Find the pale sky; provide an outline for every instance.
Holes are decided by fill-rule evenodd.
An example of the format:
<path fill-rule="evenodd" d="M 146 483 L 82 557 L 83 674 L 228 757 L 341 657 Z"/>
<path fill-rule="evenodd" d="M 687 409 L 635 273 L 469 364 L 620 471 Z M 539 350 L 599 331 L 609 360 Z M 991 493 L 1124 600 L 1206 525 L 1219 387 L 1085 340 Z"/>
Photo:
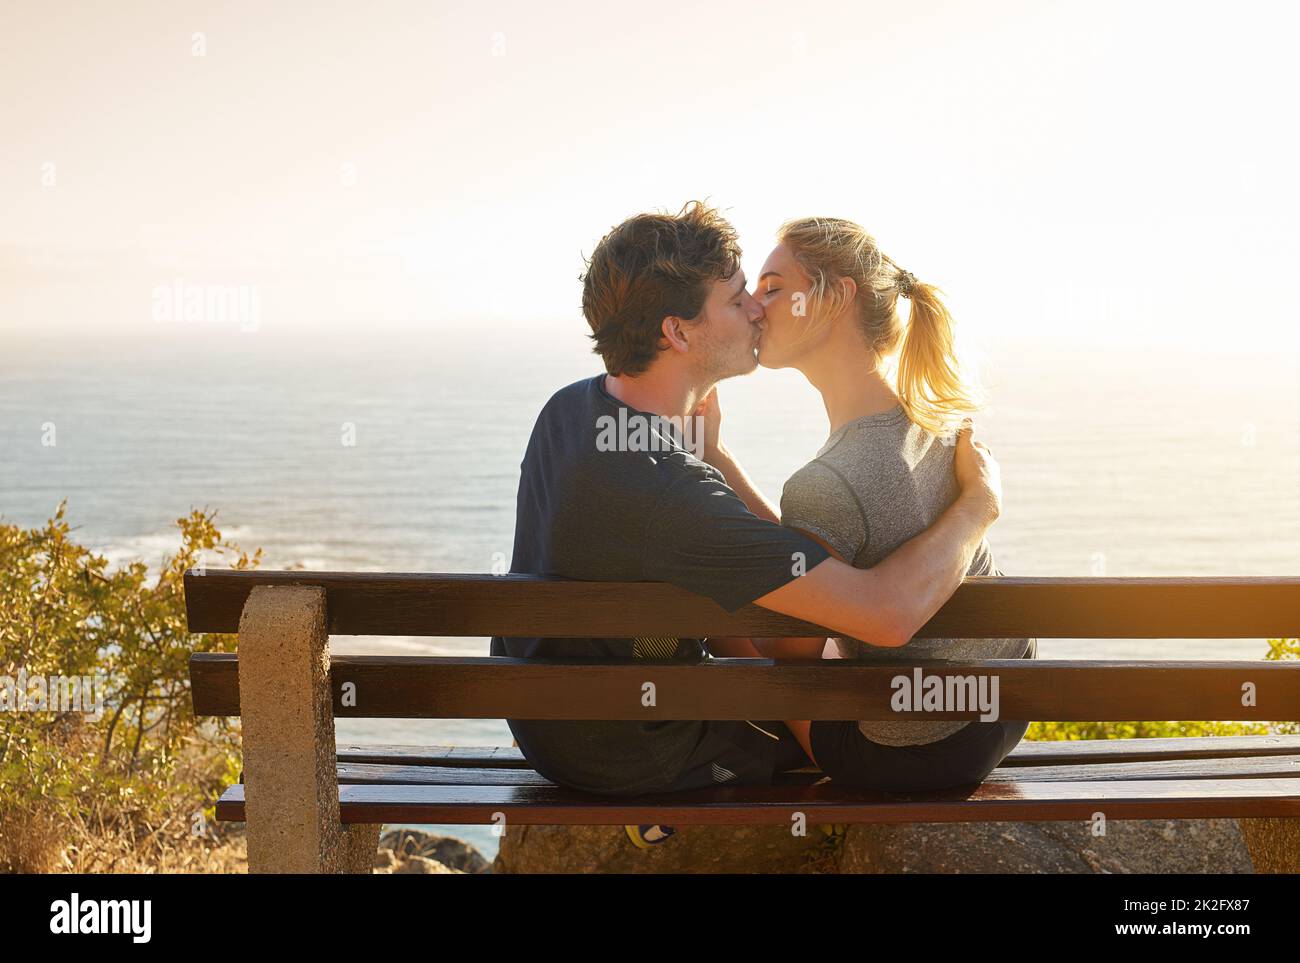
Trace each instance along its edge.
<path fill-rule="evenodd" d="M 150 291 L 170 283 L 259 286 L 264 326 L 377 322 L 421 325 L 579 323 L 581 256 L 623 216 L 708 196 L 741 230 L 746 270 L 755 277 L 782 219 L 817 214 L 854 218 L 874 233 L 889 256 L 949 293 L 958 323 L 991 337 L 1041 335 L 1076 344 L 1158 344 L 1295 349 L 1300 313 L 1292 300 L 1300 195 L 1296 182 L 1297 15 L 1286 5 L 1104 2 L 715 3 L 141 2 L 82 4 L 5 0 L 0 22 L 0 332 L 66 325 L 125 331 L 150 324 Z"/>

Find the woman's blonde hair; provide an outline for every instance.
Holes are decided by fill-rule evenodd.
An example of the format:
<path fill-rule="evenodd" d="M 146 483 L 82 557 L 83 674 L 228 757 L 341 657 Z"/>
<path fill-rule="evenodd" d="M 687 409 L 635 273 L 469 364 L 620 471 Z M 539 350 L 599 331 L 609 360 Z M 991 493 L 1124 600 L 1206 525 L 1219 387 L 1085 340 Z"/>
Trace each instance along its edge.
<path fill-rule="evenodd" d="M 873 236 L 859 225 L 846 219 L 814 217 L 787 221 L 779 230 L 778 237 L 791 251 L 798 264 L 811 279 L 806 333 L 810 336 L 823 327 L 845 307 L 841 279 L 852 278 L 857 288 L 852 312 L 867 343 L 880 362 L 898 353 L 894 388 L 910 420 L 937 434 L 946 434 L 956 427 L 963 415 L 981 409 L 977 386 L 966 382 L 955 347 L 952 317 L 940 297 L 943 291 L 907 273 L 881 252 Z M 909 321 L 904 327 L 896 309 L 899 293 L 911 298 Z"/>

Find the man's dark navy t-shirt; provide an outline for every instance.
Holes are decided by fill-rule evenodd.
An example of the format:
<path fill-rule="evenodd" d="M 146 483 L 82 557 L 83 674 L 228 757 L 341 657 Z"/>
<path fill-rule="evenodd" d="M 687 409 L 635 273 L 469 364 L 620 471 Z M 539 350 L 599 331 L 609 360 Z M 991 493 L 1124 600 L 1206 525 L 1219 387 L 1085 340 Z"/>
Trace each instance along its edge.
<path fill-rule="evenodd" d="M 830 557 L 825 548 L 804 535 L 753 515 L 727 484 L 723 475 L 682 447 L 683 436 L 663 419 L 625 406 L 604 389 L 604 374 L 564 387 L 549 400 L 538 417 L 522 463 L 511 572 L 592 580 L 669 582 L 708 597 L 731 612 L 776 589 Z M 698 721 L 583 721 L 507 720 L 520 748 L 537 771 L 558 783 L 594 792 L 635 794 L 672 788 L 700 749 L 733 724 Z M 695 660 L 708 656 L 701 640 L 530 638 L 493 638 L 491 654 L 514 657 L 623 659 L 660 657 Z"/>

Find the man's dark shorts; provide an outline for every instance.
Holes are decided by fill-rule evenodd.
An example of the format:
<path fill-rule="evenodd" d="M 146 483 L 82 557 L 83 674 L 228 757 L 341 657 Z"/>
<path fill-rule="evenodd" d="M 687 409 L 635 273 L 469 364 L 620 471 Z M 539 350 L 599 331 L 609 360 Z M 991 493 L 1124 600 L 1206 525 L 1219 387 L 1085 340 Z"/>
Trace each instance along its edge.
<path fill-rule="evenodd" d="M 676 791 L 724 785 L 770 785 L 776 773 L 812 766 L 812 762 L 787 726 L 781 721 L 727 721 L 712 722 L 670 791 Z"/>

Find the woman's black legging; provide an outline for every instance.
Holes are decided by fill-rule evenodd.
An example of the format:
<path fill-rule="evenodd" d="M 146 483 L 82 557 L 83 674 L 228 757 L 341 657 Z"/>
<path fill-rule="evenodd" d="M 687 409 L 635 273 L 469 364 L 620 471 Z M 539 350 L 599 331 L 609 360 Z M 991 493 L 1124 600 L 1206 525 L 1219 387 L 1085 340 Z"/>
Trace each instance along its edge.
<path fill-rule="evenodd" d="M 820 769 L 836 783 L 857 788 L 903 793 L 945 789 L 981 782 L 1018 744 L 1028 727 L 1028 721 L 1000 720 L 992 722 L 973 721 L 950 736 L 932 743 L 912 746 L 890 746 L 873 743 L 862 734 L 856 721 L 812 721 L 810 732 L 812 749 Z M 1037 658 L 1037 640 L 1033 638 L 1023 658 Z"/>

